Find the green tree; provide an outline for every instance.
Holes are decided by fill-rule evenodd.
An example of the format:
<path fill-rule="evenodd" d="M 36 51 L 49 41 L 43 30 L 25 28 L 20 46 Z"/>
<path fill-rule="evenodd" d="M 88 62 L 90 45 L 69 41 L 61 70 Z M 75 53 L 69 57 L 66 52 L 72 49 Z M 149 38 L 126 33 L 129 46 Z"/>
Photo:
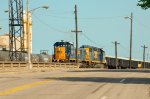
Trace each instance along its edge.
<path fill-rule="evenodd" d="M 140 3 L 136 4 L 141 7 L 141 8 L 146 10 L 146 9 L 150 8 L 150 0 L 142 0 L 138 1 Z"/>

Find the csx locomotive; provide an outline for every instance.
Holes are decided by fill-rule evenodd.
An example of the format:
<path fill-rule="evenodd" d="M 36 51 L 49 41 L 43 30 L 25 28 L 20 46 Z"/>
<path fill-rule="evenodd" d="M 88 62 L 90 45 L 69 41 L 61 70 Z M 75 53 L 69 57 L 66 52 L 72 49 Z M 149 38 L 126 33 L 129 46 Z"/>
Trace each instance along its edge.
<path fill-rule="evenodd" d="M 82 45 L 79 49 L 78 47 L 78 51 L 77 55 L 79 63 L 85 64 L 89 66 L 89 65 L 93 65 L 91 66 L 98 64 L 105 64 L 105 53 L 102 48 L 95 47 L 87 45 Z M 74 43 L 61 41 L 60 42 L 56 42 L 54 45 L 54 49 L 53 62 L 75 62 L 76 60 L 76 56 L 75 51 L 76 53 L 76 49 L 73 44 Z"/>

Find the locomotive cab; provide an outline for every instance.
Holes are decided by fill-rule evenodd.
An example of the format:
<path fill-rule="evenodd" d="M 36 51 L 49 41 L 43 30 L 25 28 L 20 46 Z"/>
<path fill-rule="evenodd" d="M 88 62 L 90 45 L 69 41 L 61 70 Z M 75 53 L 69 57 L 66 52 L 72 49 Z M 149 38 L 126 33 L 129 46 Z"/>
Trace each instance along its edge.
<path fill-rule="evenodd" d="M 69 42 L 66 42 L 62 41 L 60 42 L 56 42 L 54 45 L 54 52 L 53 61 L 56 62 L 68 62 L 70 57 L 71 51 L 72 46 L 73 48 L 73 44 Z"/>

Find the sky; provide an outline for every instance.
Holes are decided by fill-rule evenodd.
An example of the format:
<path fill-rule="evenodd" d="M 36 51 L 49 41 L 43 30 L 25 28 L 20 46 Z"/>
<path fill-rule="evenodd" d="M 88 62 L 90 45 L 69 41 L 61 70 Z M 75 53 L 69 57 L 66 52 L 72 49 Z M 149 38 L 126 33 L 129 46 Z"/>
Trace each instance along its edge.
<path fill-rule="evenodd" d="M 146 11 L 137 6 L 138 0 L 30 0 L 30 10 L 44 5 L 49 5 L 50 8 L 48 10 L 42 9 L 37 10 L 32 13 L 33 27 L 33 53 L 40 53 L 40 50 L 49 50 L 49 54 L 53 54 L 53 45 L 55 42 L 63 40 L 68 41 L 75 42 L 75 34 L 70 31 L 75 29 L 74 10 L 75 3 L 77 4 L 78 10 L 78 24 L 79 30 L 82 30 L 82 33 L 79 33 L 79 46 L 84 45 L 90 45 L 98 47 L 103 48 L 107 56 L 115 56 L 115 47 L 112 42 L 116 41 L 121 44 L 118 46 L 118 57 L 129 57 L 130 35 L 130 19 L 124 19 L 124 17 L 129 16 L 133 11 L 133 44 L 132 57 L 135 59 L 142 59 L 143 55 L 143 49 L 141 46 L 145 45 L 149 47 L 146 51 L 146 54 L 150 54 L 150 20 L 150 9 L 146 10 Z M 8 9 L 8 0 L 1 0 L 0 7 L 0 27 L 2 27 L 2 30 L 0 30 L 0 34 L 9 33 L 8 26 L 8 14 L 3 12 Z M 24 0 L 24 9 L 26 6 L 26 0 Z M 149 56 L 150 61 L 150 55 Z"/>

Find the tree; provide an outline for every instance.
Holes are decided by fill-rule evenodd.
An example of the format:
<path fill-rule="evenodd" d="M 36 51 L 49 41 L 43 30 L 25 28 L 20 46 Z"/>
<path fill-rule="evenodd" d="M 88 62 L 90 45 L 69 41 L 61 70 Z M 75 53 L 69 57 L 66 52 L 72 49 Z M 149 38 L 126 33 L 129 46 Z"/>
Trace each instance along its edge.
<path fill-rule="evenodd" d="M 145 10 L 149 8 L 150 8 L 150 0 L 142 0 L 138 1 L 140 3 L 136 4 L 141 7 L 141 8 Z"/>

